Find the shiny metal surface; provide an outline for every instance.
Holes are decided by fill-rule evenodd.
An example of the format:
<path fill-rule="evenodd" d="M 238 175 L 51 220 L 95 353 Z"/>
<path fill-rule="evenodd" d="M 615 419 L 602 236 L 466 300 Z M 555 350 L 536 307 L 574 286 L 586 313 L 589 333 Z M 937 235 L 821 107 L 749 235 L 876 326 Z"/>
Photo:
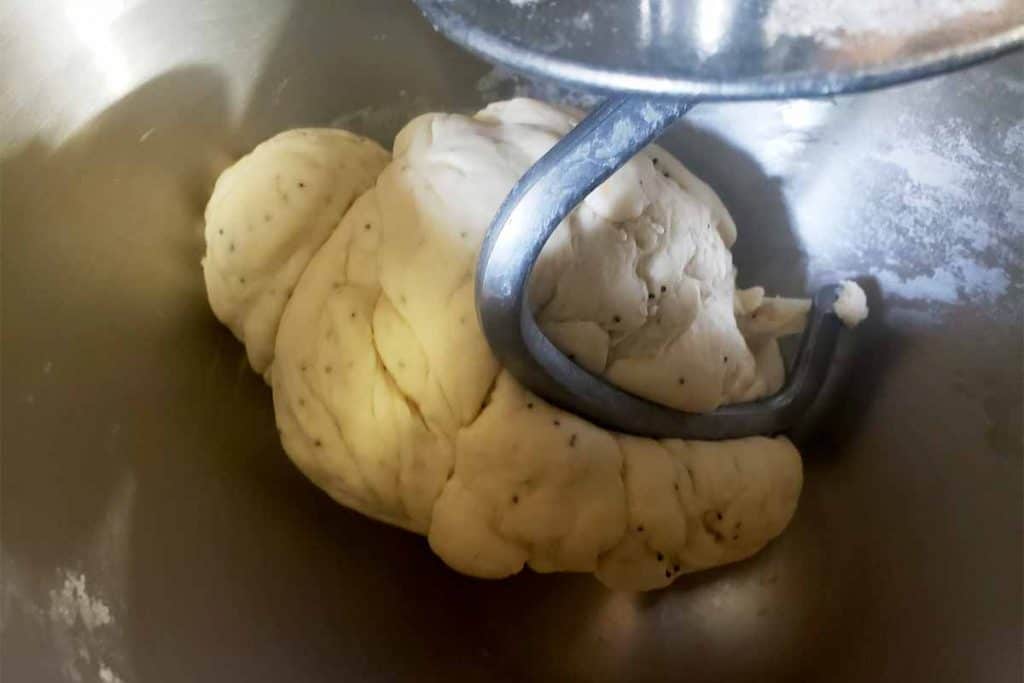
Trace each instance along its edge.
<path fill-rule="evenodd" d="M 469 580 L 441 566 L 420 538 L 366 520 L 331 503 L 296 472 L 278 446 L 268 390 L 247 368 L 241 347 L 207 310 L 200 274 L 201 212 L 217 171 L 261 139 L 285 127 L 339 122 L 387 141 L 407 116 L 429 109 L 471 110 L 485 101 L 519 92 L 555 93 L 496 72 L 433 33 L 412 5 L 400 0 L 315 3 L 154 0 L 97 2 L 84 14 L 78 2 L 25 2 L 0 5 L 0 138 L 2 142 L 2 441 L 0 491 L 3 591 L 1 678 L 5 681 L 243 681 L 430 680 L 759 681 L 1019 681 L 1022 674 L 1022 376 L 1024 372 L 1024 60 L 1019 54 L 925 83 L 833 101 L 701 105 L 666 135 L 665 143 L 723 196 L 740 228 L 736 254 L 743 284 L 762 282 L 781 294 L 798 294 L 835 279 L 862 274 L 872 310 L 855 353 L 841 353 L 847 380 L 829 387 L 842 407 L 804 438 L 806 481 L 798 515 L 784 536 L 751 562 L 683 580 L 672 590 L 641 596 L 608 593 L 589 577 L 525 575 L 500 583 Z"/>
<path fill-rule="evenodd" d="M 482 245 L 476 271 L 476 307 L 482 328 L 498 361 L 524 385 L 547 400 L 610 429 L 647 436 L 715 440 L 781 433 L 795 427 L 809 410 L 825 382 L 842 326 L 832 309 L 838 295 L 838 286 L 824 286 L 815 296 L 805 332 L 785 386 L 777 394 L 755 402 L 724 406 L 710 413 L 698 414 L 674 410 L 623 391 L 573 362 L 544 335 L 533 317 L 527 294 L 531 274 L 545 244 L 564 219 L 591 192 L 688 111 L 691 103 L 672 99 L 659 100 L 629 96 L 607 98 L 525 173 L 496 214 Z"/>
<path fill-rule="evenodd" d="M 454 41 L 489 60 L 530 75 L 603 91 L 725 99 L 767 98 L 833 94 L 870 89 L 932 75 L 981 60 L 1024 44 L 1024 4 L 1017 0 L 726 0 L 642 0 L 631 2 L 575 0 L 415 0 L 435 27 Z"/>

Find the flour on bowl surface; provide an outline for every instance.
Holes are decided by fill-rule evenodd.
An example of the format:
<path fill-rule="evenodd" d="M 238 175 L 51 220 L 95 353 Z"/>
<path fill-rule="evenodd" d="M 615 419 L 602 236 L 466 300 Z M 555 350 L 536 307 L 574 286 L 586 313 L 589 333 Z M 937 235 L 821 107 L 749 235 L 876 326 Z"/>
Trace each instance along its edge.
<path fill-rule="evenodd" d="M 841 47 L 843 37 L 877 36 L 891 38 L 914 35 L 922 32 L 939 28 L 945 23 L 975 14 L 992 12 L 1008 6 L 1013 0 L 933 0 L 926 2 L 919 0 L 861 0 L 857 2 L 846 0 L 775 0 L 764 23 L 765 40 L 771 45 L 781 38 L 812 38 L 824 46 L 831 48 Z"/>

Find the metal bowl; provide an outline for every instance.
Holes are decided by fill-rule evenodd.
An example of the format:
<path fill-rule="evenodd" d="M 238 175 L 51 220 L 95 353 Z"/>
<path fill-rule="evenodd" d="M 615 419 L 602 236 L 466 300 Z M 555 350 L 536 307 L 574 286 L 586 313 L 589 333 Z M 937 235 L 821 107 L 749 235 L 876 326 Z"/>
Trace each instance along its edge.
<path fill-rule="evenodd" d="M 331 3 L 152 0 L 84 3 L 54 0 L 8 3 L 0 11 L 0 139 L 2 143 L 2 536 L 4 681 L 112 681 L 659 680 L 1018 681 L 1022 674 L 1022 368 L 1024 352 L 1024 58 L 1016 54 L 961 73 L 891 90 L 830 101 L 702 105 L 669 133 L 666 144 L 722 194 L 741 230 L 736 255 L 742 279 L 795 295 L 836 277 L 858 276 L 869 293 L 872 314 L 831 389 L 838 407 L 802 438 L 807 478 L 798 515 L 784 536 L 751 561 L 683 579 L 669 590 L 647 595 L 611 594 L 590 577 L 524 574 L 500 583 L 467 579 L 442 566 L 419 537 L 374 523 L 336 505 L 302 478 L 278 445 L 268 389 L 247 367 L 242 348 L 208 311 L 200 274 L 202 211 L 217 172 L 261 139 L 287 127 L 336 123 L 387 141 L 409 116 L 431 109 L 466 111 L 513 93 L 566 96 L 493 69 L 446 43 L 406 0 L 351 0 Z"/>

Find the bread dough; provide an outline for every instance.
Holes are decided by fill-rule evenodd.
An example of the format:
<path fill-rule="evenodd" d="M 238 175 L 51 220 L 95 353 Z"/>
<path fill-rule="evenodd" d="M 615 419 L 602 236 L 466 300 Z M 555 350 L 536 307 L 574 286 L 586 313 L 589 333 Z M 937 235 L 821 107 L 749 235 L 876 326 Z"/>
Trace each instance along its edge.
<path fill-rule="evenodd" d="M 473 117 L 430 113 L 413 120 L 396 136 L 392 161 L 347 212 L 321 248 L 297 239 L 308 262 L 284 311 L 272 353 L 264 347 L 260 359 L 275 358 L 270 373 L 278 427 L 286 452 L 311 479 L 338 501 L 371 517 L 427 535 L 432 549 L 452 567 L 475 576 L 501 578 L 522 570 L 591 572 L 612 588 L 643 590 L 666 586 L 680 574 L 749 557 L 783 530 L 794 512 L 802 481 L 800 456 L 786 438 L 756 438 L 710 443 L 647 439 L 611 433 L 546 403 L 517 384 L 495 361 L 478 325 L 473 302 L 475 261 L 485 230 L 501 202 L 521 174 L 576 123 L 575 114 L 536 101 L 520 99 L 491 105 Z M 733 222 L 715 194 L 663 150 L 652 145 L 609 179 L 566 219 L 545 247 L 531 283 L 530 299 L 542 328 L 565 353 L 629 391 L 674 407 L 698 411 L 766 395 L 781 386 L 784 372 L 775 337 L 801 330 L 808 302 L 766 297 L 760 288 L 737 292 L 729 248 L 737 235 Z M 253 168 L 253 187 L 277 173 L 270 164 Z M 289 262 L 283 248 L 274 263 Z M 269 338 L 269 315 L 260 339 Z"/>
<path fill-rule="evenodd" d="M 370 187 L 389 160 L 389 154 L 373 141 L 339 130 L 302 129 L 285 132 L 265 141 L 219 176 L 205 211 L 206 255 L 202 263 L 209 301 L 216 316 L 245 344 L 252 368 L 263 375 L 273 359 L 274 342 L 282 311 L 310 258 L 327 238 L 356 198 Z"/>
<path fill-rule="evenodd" d="M 868 315 L 865 291 L 855 282 L 846 279 L 840 283 L 839 294 L 833 308 L 835 313 L 847 327 L 852 328 L 861 323 Z"/>

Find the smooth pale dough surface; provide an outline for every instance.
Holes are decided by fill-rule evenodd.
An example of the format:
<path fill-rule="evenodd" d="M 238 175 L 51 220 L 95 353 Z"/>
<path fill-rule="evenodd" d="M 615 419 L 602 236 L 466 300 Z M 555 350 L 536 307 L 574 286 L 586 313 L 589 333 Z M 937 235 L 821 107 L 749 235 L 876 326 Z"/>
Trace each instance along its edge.
<path fill-rule="evenodd" d="M 245 344 L 251 366 L 262 375 L 272 362 L 275 338 L 282 312 L 310 258 L 329 236 L 354 200 L 371 186 L 391 156 L 376 143 L 342 130 L 300 129 L 284 132 L 264 142 L 220 175 L 205 211 L 205 234 L 207 249 L 202 265 L 209 299 L 215 315 Z"/>
<path fill-rule="evenodd" d="M 395 139 L 392 161 L 347 213 L 307 265 L 282 316 L 270 373 L 277 421 L 285 450 L 305 473 L 336 500 L 369 516 L 427 535 L 433 551 L 458 571 L 481 577 L 504 577 L 522 570 L 591 572 L 613 589 L 644 590 L 665 586 L 681 574 L 749 557 L 784 529 L 795 509 L 802 481 L 801 457 L 785 438 L 757 438 L 711 443 L 644 439 L 611 433 L 546 403 L 519 386 L 495 361 L 477 324 L 472 298 L 475 258 L 488 223 L 516 179 L 575 123 L 574 114 L 535 101 L 520 99 L 491 105 L 474 117 L 429 113 L 410 122 Z M 714 193 L 661 149 L 651 146 L 604 184 L 569 217 L 545 249 L 530 288 L 538 319 L 555 343 L 581 363 L 633 392 L 675 407 L 701 411 L 771 393 L 782 383 L 783 369 L 775 338 L 802 329 L 807 302 L 766 297 L 760 288 L 736 292 L 730 248 L 736 234 L 732 220 Z"/>

